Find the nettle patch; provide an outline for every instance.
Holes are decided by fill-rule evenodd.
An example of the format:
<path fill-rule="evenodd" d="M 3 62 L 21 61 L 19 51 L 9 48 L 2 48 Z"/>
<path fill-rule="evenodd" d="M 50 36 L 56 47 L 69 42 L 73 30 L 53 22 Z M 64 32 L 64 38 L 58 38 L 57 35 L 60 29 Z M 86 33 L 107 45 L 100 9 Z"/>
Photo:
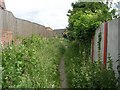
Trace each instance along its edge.
<path fill-rule="evenodd" d="M 105 70 L 105 68 L 103 68 L 103 65 L 101 61 L 100 60 L 96 61 L 93 63 L 92 64 L 91 60 L 89 56 L 86 57 L 85 52 L 81 52 L 82 47 L 78 49 L 75 44 L 69 45 L 69 47 L 71 47 L 66 50 L 65 59 L 66 71 L 68 80 L 68 84 L 70 88 L 102 88 L 100 89 L 107 88 L 117 88 L 116 83 L 117 85 L 117 79 L 116 81 L 114 70 L 112 68 L 112 61 L 110 57 L 109 58 L 108 66 Z"/>
<path fill-rule="evenodd" d="M 59 73 L 58 69 L 59 61 L 64 51 L 64 46 L 63 48 L 62 41 L 64 40 L 57 38 L 53 38 L 49 39 L 37 36 L 31 36 L 33 37 L 26 38 L 22 40 L 21 44 L 17 45 L 11 44 L 13 45 L 10 45 L 4 49 L 3 48 L 2 55 L 2 87 L 5 88 L 38 88 L 36 87 L 43 88 L 55 88 L 60 87 Z"/>

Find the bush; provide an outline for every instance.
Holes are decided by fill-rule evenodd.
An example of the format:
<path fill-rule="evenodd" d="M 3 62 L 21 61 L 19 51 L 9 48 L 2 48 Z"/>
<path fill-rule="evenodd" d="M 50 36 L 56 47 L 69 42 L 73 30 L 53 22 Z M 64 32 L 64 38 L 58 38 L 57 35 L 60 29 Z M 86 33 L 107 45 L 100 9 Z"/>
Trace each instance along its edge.
<path fill-rule="evenodd" d="M 82 48 L 77 48 L 75 43 L 71 45 L 68 47 L 72 47 L 66 50 L 65 57 L 65 63 L 67 76 L 68 82 L 69 87 L 72 88 L 102 88 L 100 89 L 105 88 L 116 88 L 116 81 L 117 83 L 115 76 L 115 74 L 112 68 L 111 61 L 110 61 L 108 65 L 109 65 L 107 69 L 103 68 L 102 62 L 100 60 L 93 62 L 95 63 L 90 62 L 92 61 L 89 56 L 85 57 L 87 55 L 83 55 L 86 53 L 84 52 L 80 52 Z"/>
<path fill-rule="evenodd" d="M 49 39 L 33 35 L 32 37 L 26 38 L 22 40 L 21 44 L 17 45 L 15 45 L 13 44 L 5 48 L 2 52 L 2 71 L 3 75 L 2 80 L 2 87 L 5 88 L 53 88 L 58 87 L 60 86 L 59 73 L 58 69 L 59 61 L 60 60 L 63 53 L 64 48 L 62 44 L 62 40 L 58 38 L 51 38 Z"/>

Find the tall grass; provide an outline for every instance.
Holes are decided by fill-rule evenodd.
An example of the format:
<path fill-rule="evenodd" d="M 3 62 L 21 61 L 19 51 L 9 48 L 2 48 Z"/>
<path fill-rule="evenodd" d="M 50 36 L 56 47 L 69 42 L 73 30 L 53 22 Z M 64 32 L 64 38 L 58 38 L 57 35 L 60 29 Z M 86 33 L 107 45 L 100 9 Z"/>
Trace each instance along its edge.
<path fill-rule="evenodd" d="M 60 60 L 64 52 L 64 48 L 62 43 L 62 39 L 58 38 L 49 38 L 49 39 L 38 36 L 33 35 L 32 37 L 26 38 L 22 40 L 21 44 L 17 45 L 12 44 L 5 48 L 2 52 L 2 73 L 3 71 L 2 78 L 2 84 L 3 88 L 55 88 L 60 87 L 60 84 L 58 67 Z"/>
<path fill-rule="evenodd" d="M 75 42 L 71 42 L 68 46 L 67 50 L 66 48 L 65 59 L 65 65 L 67 76 L 68 84 L 70 88 L 101 88 L 99 89 L 108 88 L 116 88 L 116 84 L 117 82 L 115 76 L 115 74 L 112 68 L 112 64 L 110 60 L 108 68 L 104 69 L 102 66 L 102 62 L 99 60 L 93 63 L 92 62 L 89 55 L 87 53 L 87 57 L 86 54 L 84 51 L 84 45 L 79 45 Z"/>
<path fill-rule="evenodd" d="M 99 60 L 93 63 L 92 64 L 91 59 L 87 50 L 91 50 L 90 49 L 89 45 L 88 48 L 87 47 L 88 44 L 84 45 L 83 43 L 79 44 L 74 41 L 75 42 L 70 41 L 72 42 L 66 40 L 62 38 L 45 38 L 38 36 L 32 35 L 34 36 L 30 37 L 24 39 L 23 38 L 21 43 L 17 45 L 12 44 L 2 50 L 2 84 L 3 88 L 60 88 L 60 76 L 58 68 L 59 66 L 60 61 L 64 53 L 65 66 L 65 70 L 67 74 L 67 78 L 69 87 L 72 88 L 101 88 L 99 89 L 108 88 L 116 88 L 116 81 L 114 72 L 112 68 L 112 64 L 110 60 L 108 68 L 104 69 L 102 66 L 102 62 L 99 61 Z M 87 49 L 85 49 L 84 46 L 86 47 Z"/>

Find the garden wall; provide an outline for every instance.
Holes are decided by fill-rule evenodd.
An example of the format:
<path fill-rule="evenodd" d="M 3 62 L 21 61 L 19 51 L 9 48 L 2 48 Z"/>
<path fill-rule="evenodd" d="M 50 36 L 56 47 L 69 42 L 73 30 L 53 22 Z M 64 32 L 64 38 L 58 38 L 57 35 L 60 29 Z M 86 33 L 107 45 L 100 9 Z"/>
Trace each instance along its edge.
<path fill-rule="evenodd" d="M 114 20 L 103 23 L 96 31 L 94 37 L 94 39 L 92 39 L 94 43 L 92 43 L 92 52 L 93 56 L 92 54 L 93 61 L 98 60 L 99 58 L 100 56 L 100 58 L 103 62 L 104 65 L 107 66 L 106 63 L 107 61 L 108 63 L 109 57 L 108 59 L 109 55 L 112 59 L 113 63 L 113 68 L 115 72 L 116 76 L 117 77 L 118 77 L 118 73 L 117 68 L 118 64 L 120 64 L 120 62 L 115 62 L 119 59 L 118 54 L 120 54 L 120 18 L 117 19 L 114 19 Z M 100 49 L 100 54 L 98 50 L 98 45 L 100 38 L 99 40 L 99 35 L 101 31 L 101 40 L 100 44 L 101 48 Z"/>
<path fill-rule="evenodd" d="M 55 29 L 54 32 L 59 36 L 63 36 L 63 34 L 66 29 Z"/>
<path fill-rule="evenodd" d="M 43 25 L 42 25 L 35 23 L 25 20 L 19 19 L 15 17 L 14 16 L 10 11 L 7 11 L 0 8 L 0 39 L 1 43 L 7 43 L 7 42 L 12 40 L 13 39 L 17 36 L 29 36 L 33 34 L 37 34 L 45 37 L 52 37 L 56 35 L 58 34 L 53 30 L 53 31 L 47 30 L 45 26 Z"/>

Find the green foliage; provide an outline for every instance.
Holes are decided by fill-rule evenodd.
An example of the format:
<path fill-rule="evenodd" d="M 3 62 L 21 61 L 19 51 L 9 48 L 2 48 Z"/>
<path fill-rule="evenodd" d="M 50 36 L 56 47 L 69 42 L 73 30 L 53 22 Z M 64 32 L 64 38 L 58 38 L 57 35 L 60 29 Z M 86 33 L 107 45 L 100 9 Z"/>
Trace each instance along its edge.
<path fill-rule="evenodd" d="M 98 50 L 101 50 L 101 38 L 102 40 L 101 32 L 99 32 L 98 37 L 98 43 L 97 41 L 98 45 Z"/>
<path fill-rule="evenodd" d="M 102 39 L 101 30 L 98 35 L 98 40 L 97 44 L 98 48 L 98 58 L 100 61 L 101 57 L 101 41 Z"/>
<path fill-rule="evenodd" d="M 70 27 L 71 32 L 68 33 L 74 38 L 78 40 L 85 41 L 87 41 L 88 38 L 92 38 L 91 37 L 92 32 L 96 29 L 93 28 L 97 28 L 99 24 L 99 23 L 96 19 L 98 16 L 95 14 L 93 14 L 90 12 L 83 13 L 82 11 L 78 11 L 78 12 L 71 16 L 70 17 L 69 22 L 70 20 L 70 22 L 73 26 L 74 27 Z"/>
<path fill-rule="evenodd" d="M 98 28 L 101 23 L 105 21 L 113 19 L 111 18 L 114 17 L 115 12 L 114 11 L 116 10 L 111 10 L 110 12 L 110 8 L 108 8 L 106 4 L 99 2 L 75 2 L 77 3 L 72 3 L 72 6 L 73 10 L 69 10 L 68 13 L 69 21 L 68 19 L 69 23 L 69 24 L 67 28 L 68 29 L 67 34 L 68 38 L 71 40 L 76 40 L 81 41 L 86 43 L 86 42 L 90 41 L 92 36 L 97 28 Z"/>
<path fill-rule="evenodd" d="M 58 87 L 60 86 L 59 73 L 58 69 L 59 61 L 64 51 L 64 48 L 62 44 L 64 40 L 63 39 L 55 38 L 51 38 L 49 39 L 33 35 L 32 37 L 26 38 L 22 40 L 22 43 L 16 46 L 14 44 L 7 47 L 2 51 L 2 77 L 2 84 L 3 88 L 7 88 L 5 87 L 12 88 L 53 88 Z"/>
<path fill-rule="evenodd" d="M 96 61 L 93 63 L 92 64 L 90 57 L 88 56 L 84 56 L 85 52 L 81 52 L 83 48 L 79 48 L 78 50 L 78 46 L 77 48 L 76 43 L 71 43 L 68 47 L 65 54 L 65 63 L 67 76 L 68 82 L 69 87 L 72 88 L 101 88 L 99 89 L 108 88 L 116 88 L 116 83 L 115 74 L 112 68 L 112 66 L 111 59 L 108 63 L 108 65 L 107 69 L 104 69 L 101 61 L 100 60 Z"/>
<path fill-rule="evenodd" d="M 52 88 L 56 88 L 60 87 L 60 80 L 59 73 L 58 69 L 61 58 L 63 54 L 66 56 L 64 56 L 65 64 L 65 70 L 67 74 L 67 78 L 69 87 L 72 88 L 116 88 L 116 81 L 114 72 L 112 68 L 112 64 L 110 56 L 107 69 L 104 69 L 100 60 L 95 62 L 94 65 L 91 61 L 89 54 L 86 54 L 90 47 L 89 48 L 89 43 L 83 44 L 85 43 L 79 42 L 81 43 L 76 43 L 76 40 L 71 42 L 62 38 L 49 38 L 49 39 L 41 37 L 35 36 L 33 35 L 32 37 L 26 38 L 22 40 L 21 44 L 17 45 L 12 44 L 2 50 L 2 84 L 3 88 Z M 66 51 L 65 55 L 64 53 L 64 52 Z"/>

